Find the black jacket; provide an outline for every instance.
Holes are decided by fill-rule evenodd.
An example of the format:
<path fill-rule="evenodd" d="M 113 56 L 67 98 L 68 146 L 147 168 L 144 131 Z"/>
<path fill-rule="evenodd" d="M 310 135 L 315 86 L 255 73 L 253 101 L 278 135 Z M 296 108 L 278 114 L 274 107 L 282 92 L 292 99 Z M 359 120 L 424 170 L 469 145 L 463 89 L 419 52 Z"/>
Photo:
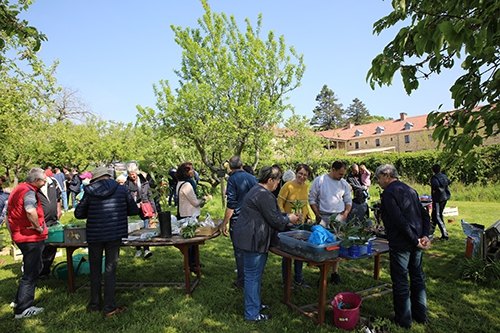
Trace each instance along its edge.
<path fill-rule="evenodd" d="M 387 238 L 390 247 L 412 248 L 417 246 L 419 242 L 419 238 L 429 235 L 430 229 L 430 220 L 429 213 L 425 210 L 420 202 L 417 192 L 407 185 L 399 181 L 394 181 L 385 188 L 381 196 L 381 215 L 387 234 Z"/>
<path fill-rule="evenodd" d="M 451 182 L 448 179 L 443 173 L 440 172 L 432 176 L 431 181 L 431 192 L 433 202 L 444 202 L 450 199 L 451 194 L 448 187 Z"/>
<path fill-rule="evenodd" d="M 89 183 L 84 189 L 85 195 L 80 203 L 75 210 L 75 217 L 79 219 L 87 219 L 86 229 L 87 243 L 96 243 L 114 241 L 128 236 L 128 225 L 127 216 L 138 215 L 139 212 L 136 204 L 127 188 L 118 184 L 114 179 L 104 179 Z"/>
<path fill-rule="evenodd" d="M 38 191 L 40 200 L 44 211 L 44 216 L 47 227 L 57 224 L 58 218 L 58 202 L 60 202 L 62 193 L 60 188 L 57 184 L 57 180 L 52 177 L 47 177 L 47 196 L 40 190 Z"/>
<path fill-rule="evenodd" d="M 68 188 L 68 189 L 70 192 L 79 193 L 81 190 L 81 180 L 79 176 L 79 174 L 73 174 L 72 178 L 69 183 Z"/>

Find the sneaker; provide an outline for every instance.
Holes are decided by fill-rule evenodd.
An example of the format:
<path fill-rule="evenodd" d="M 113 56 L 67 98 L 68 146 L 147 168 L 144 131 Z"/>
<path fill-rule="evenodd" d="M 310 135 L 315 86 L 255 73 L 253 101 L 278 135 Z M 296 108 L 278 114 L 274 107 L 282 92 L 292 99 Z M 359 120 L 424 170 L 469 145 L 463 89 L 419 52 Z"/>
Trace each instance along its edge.
<path fill-rule="evenodd" d="M 310 288 L 310 286 L 306 283 L 304 279 L 298 280 L 294 279 L 293 281 L 296 285 L 306 288 Z"/>
<path fill-rule="evenodd" d="M 443 236 L 438 239 L 440 241 L 448 241 L 449 239 L 449 237 L 447 236 Z"/>
<path fill-rule="evenodd" d="M 257 322 L 266 321 L 270 319 L 271 319 L 271 315 L 259 314 L 255 319 L 247 320 L 245 321 L 253 322 Z"/>
<path fill-rule="evenodd" d="M 293 285 L 293 283 L 290 288 L 290 290 L 294 290 L 295 289 Z M 282 288 L 286 287 L 285 286 L 284 282 L 282 285 Z"/>
<path fill-rule="evenodd" d="M 147 259 L 151 257 L 152 256 L 152 252 L 148 250 L 146 250 L 144 256 L 145 259 Z"/>
<path fill-rule="evenodd" d="M 331 276 L 330 282 L 335 284 L 337 285 L 341 285 L 342 283 L 339 276 L 338 272 L 334 272 L 336 273 L 332 273 Z"/>
<path fill-rule="evenodd" d="M 135 258 L 139 258 L 142 254 L 142 251 L 140 250 L 138 250 L 135 255 Z"/>
<path fill-rule="evenodd" d="M 15 319 L 20 319 L 29 317 L 37 315 L 43 311 L 43 308 L 39 308 L 34 306 L 31 306 L 23 311 L 21 314 L 15 314 Z"/>

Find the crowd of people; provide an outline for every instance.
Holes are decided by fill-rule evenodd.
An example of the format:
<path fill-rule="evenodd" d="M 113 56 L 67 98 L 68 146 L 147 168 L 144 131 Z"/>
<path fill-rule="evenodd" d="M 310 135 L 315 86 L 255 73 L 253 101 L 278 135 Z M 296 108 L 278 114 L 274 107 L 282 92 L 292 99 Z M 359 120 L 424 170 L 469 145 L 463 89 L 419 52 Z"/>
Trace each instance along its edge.
<path fill-rule="evenodd" d="M 9 194 L 0 187 L 0 212 L 7 212 L 9 230 L 13 240 L 22 251 L 24 271 L 13 303 L 15 318 L 24 318 L 39 314 L 44 309 L 33 305 L 35 286 L 38 279 L 48 277 L 56 249 L 45 245 L 48 227 L 58 223 L 62 213 L 68 210 L 70 198 L 77 219 L 86 219 L 90 267 L 91 293 L 88 311 L 103 311 L 105 318 L 125 311 L 126 307 L 116 305 L 114 300 L 117 266 L 121 241 L 128 233 L 126 216 L 139 215 L 147 228 L 150 215 L 145 214 L 144 205 L 151 204 L 154 215 L 162 210 L 158 201 L 153 199 L 152 192 L 156 185 L 150 175 L 141 173 L 136 163 L 129 163 L 127 173 L 118 175 L 112 169 L 101 167 L 80 174 L 65 167 L 52 169 L 31 168 L 25 180 Z M 230 171 L 226 189 L 227 205 L 221 228 L 222 235 L 231 238 L 236 265 L 237 276 L 233 286 L 244 291 L 245 309 L 245 320 L 256 322 L 268 320 L 271 316 L 260 313 L 268 307 L 260 302 L 261 281 L 268 254 L 277 232 L 290 230 L 298 223 L 307 222 L 329 227 L 332 219 L 343 222 L 353 219 L 366 218 L 371 174 L 365 166 L 351 165 L 347 176 L 347 165 L 342 161 L 334 161 L 328 173 L 316 177 L 309 188 L 312 172 L 308 165 L 302 163 L 294 170 L 283 171 L 279 165 L 263 167 L 255 178 L 252 169 L 245 169 L 240 156 L 233 156 L 228 163 Z M 448 239 L 441 212 L 450 196 L 448 187 L 450 183 L 437 164 L 431 168 L 434 174 L 431 180 L 433 199 L 432 223 L 427 212 L 420 203 L 418 195 L 412 188 L 400 181 L 397 171 L 391 164 L 378 166 L 374 174 L 382 190 L 380 209 L 390 247 L 390 265 L 395 316 L 395 322 L 404 327 L 411 327 L 412 320 L 426 322 L 426 299 L 424 275 L 422 269 L 422 250 L 429 249 L 432 226 L 438 225 L 442 233 L 442 239 Z M 185 162 L 169 172 L 169 205 L 177 205 L 177 218 L 200 216 L 205 200 L 199 198 L 193 163 Z M 311 288 L 302 275 L 303 261 L 294 261 L 293 282 L 297 287 Z M 341 285 L 338 262 L 332 267 L 331 282 Z M 104 301 L 101 295 L 101 264 L 105 252 Z M 148 247 L 138 248 L 135 256 L 148 258 L 153 254 Z M 190 271 L 196 271 L 196 259 L 194 251 L 189 250 Z M 6 178 L 0 175 L 0 186 L 6 182 Z M 411 282 L 411 290 L 408 285 L 408 274 Z M 284 268 L 281 277 L 286 279 Z"/>

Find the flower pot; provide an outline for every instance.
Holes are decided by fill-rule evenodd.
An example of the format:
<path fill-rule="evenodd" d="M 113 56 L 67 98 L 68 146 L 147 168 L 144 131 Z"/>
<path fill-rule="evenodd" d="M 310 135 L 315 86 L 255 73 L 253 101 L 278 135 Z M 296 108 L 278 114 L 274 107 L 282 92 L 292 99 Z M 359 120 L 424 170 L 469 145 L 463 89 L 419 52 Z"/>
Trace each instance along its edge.
<path fill-rule="evenodd" d="M 158 213 L 158 220 L 160 224 L 160 236 L 163 238 L 171 238 L 172 236 L 171 218 L 171 214 L 170 211 L 166 211 L 168 212 L 162 212 Z"/>

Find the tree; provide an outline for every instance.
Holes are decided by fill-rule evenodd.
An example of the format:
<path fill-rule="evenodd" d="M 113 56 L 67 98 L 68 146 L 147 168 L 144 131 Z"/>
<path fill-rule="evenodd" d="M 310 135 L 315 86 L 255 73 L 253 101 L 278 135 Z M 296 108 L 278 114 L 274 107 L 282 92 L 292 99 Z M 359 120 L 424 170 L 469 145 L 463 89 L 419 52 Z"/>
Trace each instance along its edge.
<path fill-rule="evenodd" d="M 11 49 L 17 49 L 20 61 L 21 60 L 34 58 L 36 52 L 40 50 L 42 42 L 47 40 L 46 36 L 38 31 L 35 27 L 29 26 L 27 20 L 20 20 L 18 17 L 21 11 L 26 11 L 33 2 L 33 0 L 20 0 L 13 4 L 8 0 L 0 0 L 0 68 L 4 66 L 7 62 L 10 64 L 12 60 L 4 57 L 5 52 Z"/>
<path fill-rule="evenodd" d="M 314 115 L 311 121 L 311 125 L 316 127 L 319 130 L 325 130 L 337 128 L 343 126 L 344 122 L 344 116 L 345 112 L 342 108 L 342 104 L 337 104 L 338 100 L 333 91 L 327 87 L 326 83 L 322 89 L 320 93 L 316 96 L 316 100 L 319 104 L 314 108 L 313 113 Z"/>
<path fill-rule="evenodd" d="M 365 106 L 359 99 L 355 98 L 352 104 L 347 107 L 346 112 L 346 123 L 351 122 L 355 124 L 356 125 L 366 124 L 370 122 L 370 114 L 368 110 Z"/>
<path fill-rule="evenodd" d="M 154 129 L 174 133 L 178 143 L 188 144 L 196 149 L 203 163 L 210 170 L 215 185 L 217 171 L 224 160 L 233 155 L 251 151 L 254 158 L 254 166 L 258 162 L 260 153 L 268 144 L 273 134 L 273 126 L 281 121 L 284 110 L 291 108 L 286 102 L 286 94 L 299 86 L 305 68 L 302 55 L 298 55 L 292 46 L 287 49 L 283 35 L 277 41 L 273 31 L 269 32 L 266 40 L 260 39 L 263 16 L 259 15 L 256 28 L 252 28 L 247 18 L 245 31 L 240 31 L 233 16 L 229 18 L 224 14 L 211 13 L 207 0 L 201 0 L 206 13 L 198 21 L 200 28 L 195 29 L 172 26 L 176 42 L 183 50 L 181 64 L 181 68 L 175 71 L 179 79 L 179 88 L 172 91 L 168 81 L 163 80 L 153 88 L 157 98 L 158 113 L 150 108 L 138 107 L 140 123 L 153 123 Z M 292 64 L 292 58 L 297 62 Z"/>
<path fill-rule="evenodd" d="M 432 136 L 453 156 L 450 160 L 457 162 L 464 157 L 467 165 L 472 166 L 475 159 L 473 148 L 482 144 L 487 137 L 499 135 L 500 111 L 499 95 L 500 79 L 500 2 L 489 0 L 484 1 L 468 0 L 453 1 L 439 0 L 392 0 L 393 12 L 374 23 L 374 33 L 380 34 L 384 30 L 402 22 L 408 25 L 400 29 L 396 36 L 372 62 L 372 66 L 367 75 L 367 79 L 372 87 L 385 85 L 390 85 L 396 72 L 399 71 L 406 91 L 409 94 L 418 88 L 420 80 L 429 78 L 433 74 L 439 74 L 442 70 L 451 68 L 462 58 L 460 65 L 466 73 L 457 79 L 450 89 L 456 111 L 447 113 L 433 111 L 428 116 L 428 126 L 436 125 Z"/>
<path fill-rule="evenodd" d="M 80 92 L 76 89 L 69 87 L 63 87 L 56 93 L 54 103 L 50 109 L 51 112 L 56 121 L 70 120 L 82 122 L 86 120 L 85 119 L 93 114 L 90 108 L 81 96 Z"/>
<path fill-rule="evenodd" d="M 289 169 L 294 167 L 293 163 L 299 161 L 303 163 L 309 163 L 311 157 L 317 157 L 321 155 L 324 150 L 322 146 L 322 139 L 314 133 L 313 129 L 310 126 L 310 121 L 306 116 L 293 114 L 292 116 L 286 119 L 283 129 L 279 130 L 278 139 L 280 139 L 276 145 L 276 150 L 282 154 L 287 162 Z"/>
<path fill-rule="evenodd" d="M 56 66 L 47 68 L 35 57 L 32 61 L 32 72 L 28 73 L 16 68 L 10 69 L 0 66 L 0 131 L 2 139 L 0 141 L 0 164 L 4 167 L 9 178 L 13 177 L 16 186 L 20 173 L 24 173 L 40 156 L 39 152 L 44 138 L 49 127 L 43 117 L 49 103 L 51 94 L 54 90 L 55 80 L 53 76 Z"/>

